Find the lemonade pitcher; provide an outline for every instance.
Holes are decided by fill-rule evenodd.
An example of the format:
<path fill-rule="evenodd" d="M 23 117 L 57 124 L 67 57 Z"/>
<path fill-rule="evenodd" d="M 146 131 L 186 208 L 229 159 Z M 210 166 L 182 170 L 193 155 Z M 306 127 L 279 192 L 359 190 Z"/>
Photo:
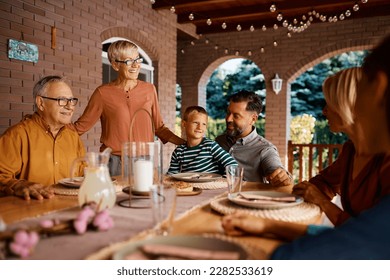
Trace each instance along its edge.
<path fill-rule="evenodd" d="M 107 149 L 103 153 L 90 152 L 85 155 L 85 157 L 75 159 L 72 166 L 71 177 L 73 178 L 76 168 L 79 168 L 81 163 L 84 167 L 84 179 L 79 189 L 78 200 L 80 207 L 87 203 L 94 202 L 97 204 L 99 211 L 107 208 L 111 208 L 115 205 L 116 199 L 116 191 L 110 176 L 108 168 L 108 164 L 110 156 L 111 149 Z"/>

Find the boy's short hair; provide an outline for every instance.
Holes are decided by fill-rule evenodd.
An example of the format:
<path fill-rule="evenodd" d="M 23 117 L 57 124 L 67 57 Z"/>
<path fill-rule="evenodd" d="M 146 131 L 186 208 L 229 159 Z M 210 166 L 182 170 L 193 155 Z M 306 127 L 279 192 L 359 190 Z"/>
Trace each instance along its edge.
<path fill-rule="evenodd" d="M 208 115 L 207 111 L 202 107 L 200 106 L 190 106 L 188 107 L 187 107 L 185 111 L 183 116 L 183 120 L 186 121 L 188 120 L 188 117 L 192 112 L 197 111 L 199 113 L 205 114 L 207 117 Z"/>

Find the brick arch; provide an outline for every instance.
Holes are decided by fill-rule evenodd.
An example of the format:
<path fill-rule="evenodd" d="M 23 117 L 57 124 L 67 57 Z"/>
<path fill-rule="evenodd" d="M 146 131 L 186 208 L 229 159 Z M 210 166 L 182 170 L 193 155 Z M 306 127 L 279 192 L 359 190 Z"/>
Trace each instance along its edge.
<path fill-rule="evenodd" d="M 326 59 L 343 53 L 345 52 L 354 51 L 366 50 L 372 48 L 375 44 L 369 39 L 360 39 L 358 40 L 353 40 L 345 42 L 338 42 L 334 44 L 318 50 L 300 61 L 290 69 L 286 73 L 286 77 L 290 77 L 287 79 L 287 83 L 290 83 L 303 73 L 308 69 L 316 65 Z"/>
<path fill-rule="evenodd" d="M 199 99 L 201 100 L 205 100 L 206 102 L 206 88 L 208 81 L 212 74 L 215 69 L 223 63 L 231 59 L 235 59 L 240 58 L 244 59 L 249 60 L 255 63 L 258 68 L 260 69 L 255 60 L 253 60 L 247 57 L 242 56 L 230 55 L 231 56 L 226 56 L 220 57 L 215 60 L 206 67 L 205 66 L 205 70 L 201 73 L 198 84 L 198 89 Z M 207 104 L 201 104 L 204 106 Z"/>
<path fill-rule="evenodd" d="M 146 38 L 148 37 L 143 35 L 141 31 L 137 30 L 137 31 L 124 26 L 120 27 L 115 27 L 109 28 L 103 31 L 100 35 L 102 42 L 110 38 L 115 37 L 119 37 L 126 38 L 132 41 L 141 47 L 148 54 L 152 61 L 159 60 L 157 59 L 161 56 L 160 55 L 158 51 L 154 46 L 151 41 L 150 41 Z"/>

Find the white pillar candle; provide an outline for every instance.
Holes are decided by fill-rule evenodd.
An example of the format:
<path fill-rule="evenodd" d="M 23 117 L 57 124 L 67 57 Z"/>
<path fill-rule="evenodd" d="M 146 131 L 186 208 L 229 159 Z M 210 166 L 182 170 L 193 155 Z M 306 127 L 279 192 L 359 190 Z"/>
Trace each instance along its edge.
<path fill-rule="evenodd" d="M 153 162 L 148 160 L 136 160 L 134 164 L 134 189 L 135 191 L 146 192 L 150 191 L 150 188 L 153 184 Z"/>

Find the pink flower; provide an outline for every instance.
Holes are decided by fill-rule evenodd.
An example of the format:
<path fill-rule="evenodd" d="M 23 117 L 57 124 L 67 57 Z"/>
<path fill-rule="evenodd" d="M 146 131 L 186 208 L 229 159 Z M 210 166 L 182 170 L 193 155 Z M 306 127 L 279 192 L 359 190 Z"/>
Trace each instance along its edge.
<path fill-rule="evenodd" d="M 52 220 L 41 220 L 43 221 L 39 221 L 41 222 L 39 223 L 42 228 L 52 228 L 54 225 L 54 221 Z"/>
<path fill-rule="evenodd" d="M 75 221 L 74 219 L 73 225 L 75 229 L 78 234 L 82 234 L 86 232 L 87 227 L 88 223 L 86 220 L 80 220 L 76 219 Z"/>
<path fill-rule="evenodd" d="M 28 257 L 30 253 L 31 253 L 38 242 L 39 241 L 39 237 L 37 233 L 35 232 L 31 232 L 29 233 L 23 230 L 17 231 L 14 237 L 14 242 L 10 243 L 10 249 L 14 254 L 18 255 L 23 258 L 24 258 Z"/>
<path fill-rule="evenodd" d="M 95 213 L 90 207 L 87 206 L 83 208 L 79 214 L 76 219 L 79 220 L 87 221 L 91 218 L 94 217 Z"/>
<path fill-rule="evenodd" d="M 93 221 L 93 225 L 101 231 L 105 231 L 113 227 L 114 225 L 113 220 L 109 215 L 108 211 L 107 210 L 103 210 L 96 215 Z"/>

